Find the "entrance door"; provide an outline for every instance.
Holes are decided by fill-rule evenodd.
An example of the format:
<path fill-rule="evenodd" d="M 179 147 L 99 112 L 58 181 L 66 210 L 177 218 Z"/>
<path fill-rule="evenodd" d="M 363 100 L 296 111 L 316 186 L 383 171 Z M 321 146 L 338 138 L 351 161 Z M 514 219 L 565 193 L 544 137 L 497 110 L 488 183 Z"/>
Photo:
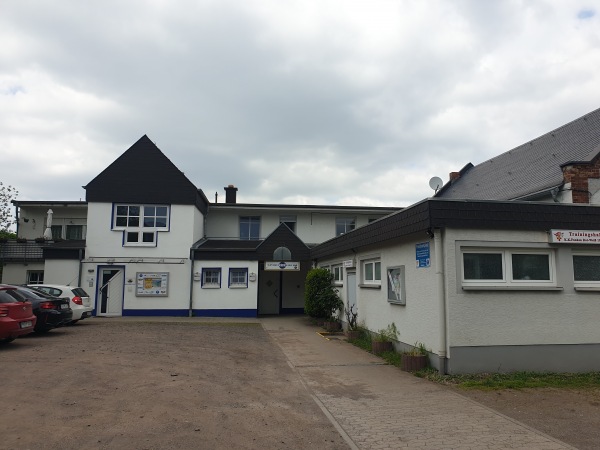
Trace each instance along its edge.
<path fill-rule="evenodd" d="M 97 316 L 122 316 L 124 280 L 124 269 L 111 267 L 100 269 L 100 285 L 97 298 Z"/>
<path fill-rule="evenodd" d="M 353 312 L 358 312 L 358 309 L 356 291 L 357 287 L 356 282 L 356 272 L 347 272 L 347 297 L 350 307 Z"/>
<path fill-rule="evenodd" d="M 280 298 L 281 294 L 280 277 L 281 272 L 275 271 L 269 271 L 261 270 L 259 278 L 258 301 L 258 314 L 280 314 Z"/>

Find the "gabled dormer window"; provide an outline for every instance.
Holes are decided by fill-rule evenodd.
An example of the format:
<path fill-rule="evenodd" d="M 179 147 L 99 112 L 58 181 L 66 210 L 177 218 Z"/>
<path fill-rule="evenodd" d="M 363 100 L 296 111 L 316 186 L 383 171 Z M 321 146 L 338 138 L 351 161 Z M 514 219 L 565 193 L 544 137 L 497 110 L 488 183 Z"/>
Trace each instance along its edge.
<path fill-rule="evenodd" d="M 157 232 L 169 231 L 169 214 L 170 210 L 169 206 L 161 205 L 135 205 L 115 204 L 114 207 L 112 230 L 123 232 L 123 246 L 156 246 L 157 242 Z"/>

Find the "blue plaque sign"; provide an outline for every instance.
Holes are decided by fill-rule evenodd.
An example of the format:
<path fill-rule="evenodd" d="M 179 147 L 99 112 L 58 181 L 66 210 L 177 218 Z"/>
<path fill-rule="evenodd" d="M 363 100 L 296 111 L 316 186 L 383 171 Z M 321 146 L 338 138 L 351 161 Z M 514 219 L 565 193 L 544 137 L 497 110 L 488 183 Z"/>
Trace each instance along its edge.
<path fill-rule="evenodd" d="M 416 267 L 419 268 L 430 267 L 430 242 L 420 243 L 416 244 Z"/>

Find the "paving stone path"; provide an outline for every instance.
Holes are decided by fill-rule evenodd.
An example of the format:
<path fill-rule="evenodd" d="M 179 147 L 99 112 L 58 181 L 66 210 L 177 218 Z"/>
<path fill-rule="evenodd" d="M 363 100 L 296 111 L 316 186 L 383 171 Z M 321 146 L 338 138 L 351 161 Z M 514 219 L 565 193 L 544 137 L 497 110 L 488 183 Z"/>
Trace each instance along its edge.
<path fill-rule="evenodd" d="M 286 355 L 290 364 L 297 372 L 317 402 L 353 449 L 464 449 L 537 449 L 541 450 L 574 449 L 566 444 L 440 386 L 401 371 L 395 367 L 383 364 L 380 359 L 339 339 L 328 340 L 317 334 L 318 329 L 307 324 L 305 319 L 298 317 L 283 317 L 261 319 L 262 324 Z"/>

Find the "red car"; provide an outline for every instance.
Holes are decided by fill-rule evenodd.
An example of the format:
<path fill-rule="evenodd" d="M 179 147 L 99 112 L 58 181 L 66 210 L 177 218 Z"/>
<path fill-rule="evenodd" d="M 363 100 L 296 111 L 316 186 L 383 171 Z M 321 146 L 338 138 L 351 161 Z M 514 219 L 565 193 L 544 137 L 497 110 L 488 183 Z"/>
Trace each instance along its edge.
<path fill-rule="evenodd" d="M 36 321 L 36 317 L 32 311 L 32 304 L 28 301 L 19 301 L 14 296 L 10 295 L 8 291 L 15 290 L 14 288 L 7 286 L 0 285 L 0 343 L 7 343 L 12 341 L 19 336 L 33 332 Z"/>

